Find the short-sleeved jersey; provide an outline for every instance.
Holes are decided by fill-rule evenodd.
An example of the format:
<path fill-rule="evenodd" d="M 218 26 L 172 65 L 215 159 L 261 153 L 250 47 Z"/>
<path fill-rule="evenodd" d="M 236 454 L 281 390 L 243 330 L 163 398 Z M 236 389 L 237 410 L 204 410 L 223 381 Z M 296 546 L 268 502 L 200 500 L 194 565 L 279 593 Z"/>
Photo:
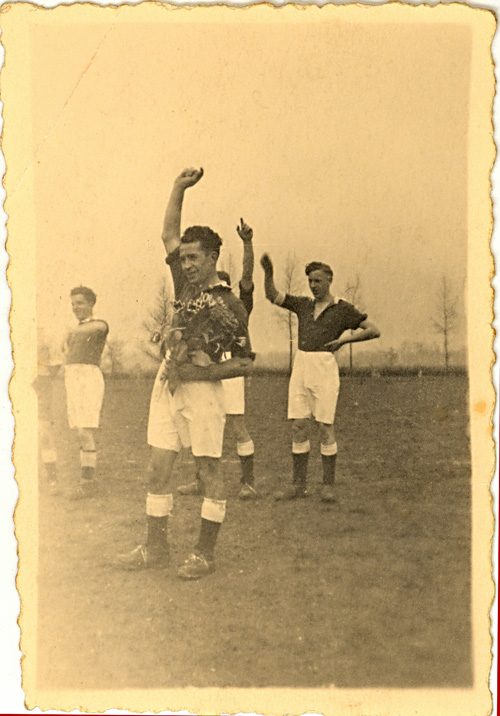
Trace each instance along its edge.
<path fill-rule="evenodd" d="M 177 248 L 166 257 L 166 262 L 171 270 L 174 287 L 175 298 L 185 303 L 196 298 L 202 293 L 208 293 L 215 297 L 220 297 L 238 321 L 238 328 L 236 332 L 235 341 L 230 350 L 233 357 L 253 357 L 248 329 L 248 314 L 241 300 L 234 295 L 228 285 L 221 282 L 208 287 L 202 291 L 188 282 L 182 269 L 180 258 L 179 249 Z M 175 313 L 172 323 L 175 327 Z"/>
<path fill-rule="evenodd" d="M 242 286 L 241 281 L 239 284 L 239 297 L 245 308 L 249 317 L 253 309 L 253 299 L 254 287 L 253 283 L 249 290 L 245 290 Z"/>
<path fill-rule="evenodd" d="M 356 330 L 368 316 L 360 312 L 351 304 L 341 299 L 336 299 L 321 312 L 315 320 L 314 315 L 315 300 L 305 296 L 294 296 L 287 294 L 277 304 L 297 314 L 298 320 L 298 349 L 306 352 L 327 351 L 326 343 L 336 340 L 347 330 Z"/>
<path fill-rule="evenodd" d="M 66 363 L 69 364 L 93 364 L 99 366 L 109 329 L 107 323 L 101 319 L 93 318 L 89 318 L 81 322 L 73 329 L 68 337 Z"/>

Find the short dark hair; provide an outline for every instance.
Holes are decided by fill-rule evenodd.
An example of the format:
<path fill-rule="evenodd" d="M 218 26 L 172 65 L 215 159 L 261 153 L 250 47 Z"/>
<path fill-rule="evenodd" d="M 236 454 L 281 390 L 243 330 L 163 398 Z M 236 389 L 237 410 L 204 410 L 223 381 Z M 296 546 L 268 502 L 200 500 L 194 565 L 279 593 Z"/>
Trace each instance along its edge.
<path fill-rule="evenodd" d="M 229 275 L 226 271 L 220 270 L 218 270 L 217 273 L 219 279 L 227 283 L 228 286 L 231 286 L 231 280 Z"/>
<path fill-rule="evenodd" d="M 185 244 L 199 242 L 201 247 L 205 253 L 215 252 L 219 256 L 222 243 L 221 237 L 215 232 L 207 226 L 194 226 L 187 228 L 181 238 L 181 243 Z"/>
<path fill-rule="evenodd" d="M 72 297 L 76 295 L 83 295 L 87 301 L 93 305 L 96 303 L 97 297 L 94 291 L 88 287 L 82 286 L 71 289 L 70 296 Z"/>
<path fill-rule="evenodd" d="M 318 261 L 314 261 L 307 264 L 305 268 L 305 273 L 307 276 L 314 271 L 318 270 L 323 271 L 332 281 L 333 277 L 333 272 L 331 268 L 328 264 Z"/>

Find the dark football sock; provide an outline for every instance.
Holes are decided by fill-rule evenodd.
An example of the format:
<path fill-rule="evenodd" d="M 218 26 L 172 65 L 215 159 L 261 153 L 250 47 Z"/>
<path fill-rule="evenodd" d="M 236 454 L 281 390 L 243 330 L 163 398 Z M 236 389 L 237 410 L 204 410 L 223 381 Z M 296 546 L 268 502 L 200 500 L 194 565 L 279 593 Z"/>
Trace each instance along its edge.
<path fill-rule="evenodd" d="M 213 559 L 214 551 L 221 524 L 218 522 L 214 522 L 201 518 L 200 534 L 199 535 L 198 541 L 195 547 L 195 552 L 202 555 L 208 559 Z"/>
<path fill-rule="evenodd" d="M 81 477 L 82 481 L 86 482 L 87 481 L 93 481 L 95 478 L 95 469 L 92 467 L 86 466 L 82 466 L 81 471 Z"/>
<path fill-rule="evenodd" d="M 307 475 L 307 468 L 308 464 L 309 452 L 302 453 L 293 453 L 293 484 L 301 487 L 305 487 L 306 483 Z"/>
<path fill-rule="evenodd" d="M 96 450 L 81 450 L 80 452 L 81 474 L 81 479 L 85 482 L 95 480 Z"/>
<path fill-rule="evenodd" d="M 254 455 L 253 454 L 249 455 L 239 455 L 242 473 L 240 483 L 249 485 L 253 487 L 254 481 Z"/>
<path fill-rule="evenodd" d="M 323 484 L 328 485 L 333 485 L 335 478 L 335 471 L 337 454 L 333 455 L 322 455 L 323 475 Z"/>
<path fill-rule="evenodd" d="M 168 543 L 167 536 L 168 520 L 168 516 L 158 517 L 147 515 L 147 547 L 153 552 L 168 552 Z"/>

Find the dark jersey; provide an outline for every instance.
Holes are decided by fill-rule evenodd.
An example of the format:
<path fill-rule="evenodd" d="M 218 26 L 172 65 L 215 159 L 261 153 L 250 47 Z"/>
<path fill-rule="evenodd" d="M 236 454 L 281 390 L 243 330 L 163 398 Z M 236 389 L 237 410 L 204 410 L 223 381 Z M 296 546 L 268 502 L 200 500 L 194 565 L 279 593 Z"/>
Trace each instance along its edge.
<path fill-rule="evenodd" d="M 241 300 L 236 297 L 227 284 L 221 282 L 208 287 L 202 291 L 188 282 L 182 269 L 178 248 L 167 256 L 166 261 L 170 268 L 174 285 L 175 299 L 186 303 L 190 300 L 195 299 L 202 293 L 208 293 L 215 297 L 220 297 L 239 322 L 234 343 L 231 347 L 231 356 L 236 357 L 253 357 L 248 330 L 248 314 Z"/>
<path fill-rule="evenodd" d="M 297 314 L 298 320 L 298 349 L 307 352 L 327 351 L 326 343 L 336 340 L 347 330 L 356 330 L 368 316 L 360 312 L 351 304 L 341 299 L 337 300 L 326 307 L 315 319 L 314 314 L 315 301 L 311 298 L 303 296 L 294 296 L 287 294 L 279 305 Z"/>
<path fill-rule="evenodd" d="M 239 289 L 240 299 L 244 306 L 247 313 L 249 317 L 253 309 L 253 299 L 254 287 L 253 283 L 250 290 L 245 290 L 242 286 L 240 281 L 239 285 Z"/>
<path fill-rule="evenodd" d="M 99 366 L 106 339 L 109 329 L 107 323 L 103 320 L 91 318 L 82 322 L 72 330 L 68 338 L 66 364 L 93 364 Z"/>

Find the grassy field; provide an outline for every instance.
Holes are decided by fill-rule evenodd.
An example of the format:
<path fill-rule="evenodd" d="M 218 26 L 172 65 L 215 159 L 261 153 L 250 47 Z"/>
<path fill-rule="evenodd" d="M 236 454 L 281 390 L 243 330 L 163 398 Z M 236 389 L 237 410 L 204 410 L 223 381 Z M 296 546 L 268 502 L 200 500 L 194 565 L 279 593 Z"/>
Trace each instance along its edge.
<path fill-rule="evenodd" d="M 174 516 L 170 521 L 172 565 L 168 570 L 131 573 L 117 571 L 109 565 L 115 554 L 129 550 L 143 539 L 147 454 L 145 439 L 151 380 L 109 380 L 98 439 L 100 496 L 89 502 L 71 502 L 66 496 L 78 483 L 78 454 L 75 438 L 66 427 L 62 386 L 58 385 L 58 445 L 63 495 L 51 498 L 40 486 L 39 598 L 39 686 L 43 688 L 163 688 L 176 686 L 311 687 L 334 684 L 339 687 L 465 687 L 471 685 L 470 562 L 470 456 L 466 435 L 465 376 L 343 378 L 336 425 L 339 448 L 336 504 L 320 503 L 321 464 L 316 434 L 309 468 L 310 498 L 290 503 L 273 502 L 272 491 L 290 482 L 290 435 L 286 417 L 286 376 L 253 377 L 247 395 L 249 428 L 256 446 L 256 485 L 261 496 L 257 502 L 243 503 L 237 499 L 239 472 L 233 437 L 227 434 L 223 467 L 230 487 L 227 515 L 218 544 L 216 573 L 198 582 L 184 583 L 176 578 L 176 570 L 194 544 L 199 526 L 200 497 L 175 498 Z M 191 479 L 193 468 L 187 453 L 178 461 L 177 485 Z"/>

